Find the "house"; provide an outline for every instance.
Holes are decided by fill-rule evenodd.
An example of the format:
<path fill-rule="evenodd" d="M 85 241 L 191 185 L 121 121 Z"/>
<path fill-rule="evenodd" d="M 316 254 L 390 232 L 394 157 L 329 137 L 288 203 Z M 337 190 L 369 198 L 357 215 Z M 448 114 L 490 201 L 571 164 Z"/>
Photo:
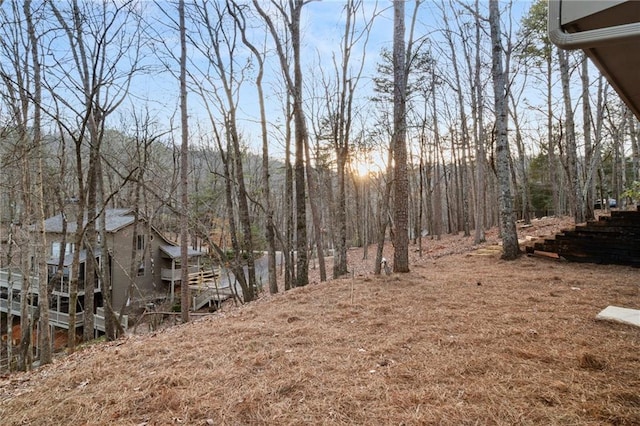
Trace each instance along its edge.
<path fill-rule="evenodd" d="M 146 303 L 166 299 L 173 300 L 176 286 L 181 280 L 180 247 L 169 241 L 143 219 L 136 221 L 131 209 L 106 209 L 105 214 L 105 242 L 99 246 L 107 248 L 105 254 L 100 247 L 92 250 L 96 265 L 105 264 L 109 279 L 107 283 L 96 271 L 95 302 L 93 309 L 96 314 L 96 329 L 104 331 L 103 309 L 105 292 L 109 291 L 113 308 L 117 312 L 129 312 L 131 306 L 142 306 Z M 69 329 L 70 278 L 72 274 L 76 222 L 68 220 L 66 240 L 63 234 L 63 218 L 60 214 L 44 220 L 50 259 L 47 260 L 49 280 L 53 277 L 59 269 L 62 255 L 62 280 L 56 283 L 50 298 L 50 326 Z M 5 268 L 0 271 L 0 312 L 11 312 L 16 316 L 20 316 L 20 298 L 23 282 L 22 274 L 12 268 Z M 76 327 L 82 327 L 86 307 L 84 286 L 86 266 L 91 257 L 87 248 L 79 248 L 79 276 Z M 202 276 L 200 261 L 203 252 L 189 249 L 189 272 L 195 277 Z M 31 309 L 33 313 L 37 305 L 38 279 L 31 276 L 29 289 Z"/>

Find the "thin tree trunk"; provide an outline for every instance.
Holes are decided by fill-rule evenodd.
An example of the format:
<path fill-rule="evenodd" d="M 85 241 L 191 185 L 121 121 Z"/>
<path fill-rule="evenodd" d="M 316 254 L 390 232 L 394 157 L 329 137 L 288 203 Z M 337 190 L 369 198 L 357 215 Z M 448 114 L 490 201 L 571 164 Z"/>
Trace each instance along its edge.
<path fill-rule="evenodd" d="M 324 255 L 324 244 L 321 221 L 322 222 L 321 214 L 318 207 L 319 195 L 317 180 L 314 176 L 314 171 L 311 164 L 308 141 L 306 139 L 305 144 L 306 170 L 308 186 L 309 202 L 312 214 L 312 221 L 314 229 L 316 248 L 320 273 L 320 280 L 323 282 L 327 280 L 326 267 Z"/>
<path fill-rule="evenodd" d="M 565 111 L 565 143 L 567 177 L 569 184 L 569 207 L 576 223 L 580 223 L 584 222 L 584 213 L 582 203 L 582 196 L 580 188 L 578 172 L 576 140 L 574 118 L 570 93 L 569 76 L 568 52 L 558 48 L 558 53 Z"/>
<path fill-rule="evenodd" d="M 388 154 L 386 176 L 383 180 L 385 184 L 378 216 L 378 229 L 377 242 L 376 257 L 374 265 L 374 274 L 380 276 L 383 257 L 384 244 L 385 242 L 387 229 L 390 223 L 390 203 L 393 186 L 391 179 L 393 174 L 393 169 L 392 162 L 393 154 L 391 149 L 389 149 Z"/>
<path fill-rule="evenodd" d="M 591 111 L 591 102 L 590 97 L 588 68 L 589 68 L 587 56 L 583 54 L 581 67 L 582 71 L 581 75 L 582 89 L 583 123 L 583 131 L 585 148 L 584 169 L 584 184 L 583 197 L 586 203 L 584 211 L 585 213 L 585 220 L 589 220 L 594 219 L 594 206 L 593 175 L 590 167 L 593 160 L 592 126 Z"/>
<path fill-rule="evenodd" d="M 179 76 L 180 91 L 181 138 L 180 175 L 181 201 L 180 229 L 181 253 L 181 318 L 184 323 L 189 322 L 190 318 L 189 311 L 190 297 L 188 283 L 188 218 L 189 211 L 188 202 L 188 139 L 189 135 L 188 130 L 188 111 L 187 107 L 186 68 L 187 55 L 186 44 L 185 9 L 185 5 L 184 0 L 179 0 L 178 6 L 179 18 L 180 46 L 180 78 Z"/>
<path fill-rule="evenodd" d="M 230 6 L 228 1 L 228 8 L 240 28 L 243 43 L 251 50 L 258 64 L 258 72 L 256 78 L 256 84 L 260 114 L 260 118 L 262 145 L 262 186 L 265 214 L 265 235 L 267 246 L 268 280 L 270 294 L 277 294 L 278 288 L 276 270 L 276 259 L 274 214 L 272 204 L 270 189 L 269 156 L 269 144 L 267 126 L 266 110 L 262 83 L 264 71 L 264 61 L 258 49 L 248 40 L 247 35 L 245 18 L 241 9 L 234 4 L 234 8 Z"/>
<path fill-rule="evenodd" d="M 486 163 L 485 142 L 484 119 L 484 99 L 480 77 L 481 68 L 480 49 L 480 22 L 479 15 L 476 15 L 476 30 L 474 82 L 475 88 L 475 96 L 472 95 L 472 102 L 475 107 L 474 132 L 476 139 L 476 213 L 474 243 L 479 244 L 486 240 L 485 233 L 486 199 Z M 476 0 L 475 4 L 476 10 L 479 10 L 479 0 Z"/>
<path fill-rule="evenodd" d="M 39 328 L 38 344 L 40 365 L 52 363 L 52 351 L 49 320 L 49 301 L 47 255 L 47 243 L 45 226 L 44 191 L 43 153 L 41 135 L 41 106 L 42 92 L 41 69 L 39 54 L 39 46 L 35 31 L 31 6 L 31 0 L 26 0 L 22 6 L 26 17 L 28 35 L 31 46 L 31 53 L 33 64 L 33 78 L 34 88 L 33 101 L 35 106 L 33 121 L 33 138 L 34 150 L 37 156 L 37 188 L 35 200 L 36 225 L 37 233 L 36 256 L 37 274 L 39 281 L 38 289 L 39 293 L 38 304 Z"/>

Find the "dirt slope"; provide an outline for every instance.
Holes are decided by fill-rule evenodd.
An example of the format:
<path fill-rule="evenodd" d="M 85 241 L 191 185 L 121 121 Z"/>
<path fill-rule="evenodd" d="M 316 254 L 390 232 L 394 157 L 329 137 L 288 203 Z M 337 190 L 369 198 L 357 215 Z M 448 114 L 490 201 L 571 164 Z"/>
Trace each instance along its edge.
<path fill-rule="evenodd" d="M 546 259 L 523 257 L 513 262 L 502 261 L 494 249 L 470 250 L 469 239 L 454 237 L 449 241 L 425 241 L 425 257 L 414 261 L 411 274 L 376 277 L 368 275 L 307 286 L 176 327 L 89 348 L 35 371 L 0 378 L 0 423 L 4 425 L 120 425 L 369 424 L 430 424 L 567 425 L 640 424 L 640 328 L 594 320 L 596 314 L 608 305 L 640 308 L 640 271 L 629 267 L 574 264 Z"/>

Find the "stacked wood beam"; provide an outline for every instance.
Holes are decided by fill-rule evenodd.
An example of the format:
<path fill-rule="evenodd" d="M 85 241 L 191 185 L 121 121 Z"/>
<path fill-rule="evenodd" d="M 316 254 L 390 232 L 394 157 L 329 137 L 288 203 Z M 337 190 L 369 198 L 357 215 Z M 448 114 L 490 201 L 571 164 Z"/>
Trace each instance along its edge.
<path fill-rule="evenodd" d="M 592 263 L 629 265 L 640 268 L 640 208 L 635 211 L 612 211 L 610 216 L 601 216 L 598 220 L 575 226 L 575 228 L 564 230 L 552 238 L 545 239 L 526 248 L 527 253 L 538 254 L 549 257 L 559 257 L 570 261 Z"/>

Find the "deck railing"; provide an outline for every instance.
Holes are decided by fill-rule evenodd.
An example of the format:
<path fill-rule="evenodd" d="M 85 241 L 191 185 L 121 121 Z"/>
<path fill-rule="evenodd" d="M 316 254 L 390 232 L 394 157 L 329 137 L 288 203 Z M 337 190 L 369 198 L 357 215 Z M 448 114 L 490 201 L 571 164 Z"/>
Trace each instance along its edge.
<path fill-rule="evenodd" d="M 181 280 L 181 268 L 174 269 L 166 268 L 161 268 L 161 279 L 165 281 L 172 281 L 176 282 Z M 200 270 L 198 266 L 189 266 L 188 270 L 189 274 L 196 273 Z"/>
<path fill-rule="evenodd" d="M 8 288 L 10 283 L 15 291 L 22 291 L 23 279 L 23 275 L 16 271 L 9 271 L 8 268 L 2 268 L 0 271 L 0 287 Z M 39 287 L 39 279 L 36 277 L 30 277 L 30 292 L 38 295 Z"/>
<path fill-rule="evenodd" d="M 49 311 L 49 321 L 50 325 L 61 328 L 68 329 L 69 327 L 69 315 L 70 314 L 51 309 Z M 0 312 L 8 313 L 10 305 L 12 315 L 21 316 L 21 311 L 20 302 L 14 301 L 10 303 L 5 299 L 0 299 Z M 83 325 L 84 319 L 84 312 L 77 312 L 75 326 L 77 328 Z M 29 305 L 28 309 L 31 316 L 35 314 L 36 307 Z"/>

